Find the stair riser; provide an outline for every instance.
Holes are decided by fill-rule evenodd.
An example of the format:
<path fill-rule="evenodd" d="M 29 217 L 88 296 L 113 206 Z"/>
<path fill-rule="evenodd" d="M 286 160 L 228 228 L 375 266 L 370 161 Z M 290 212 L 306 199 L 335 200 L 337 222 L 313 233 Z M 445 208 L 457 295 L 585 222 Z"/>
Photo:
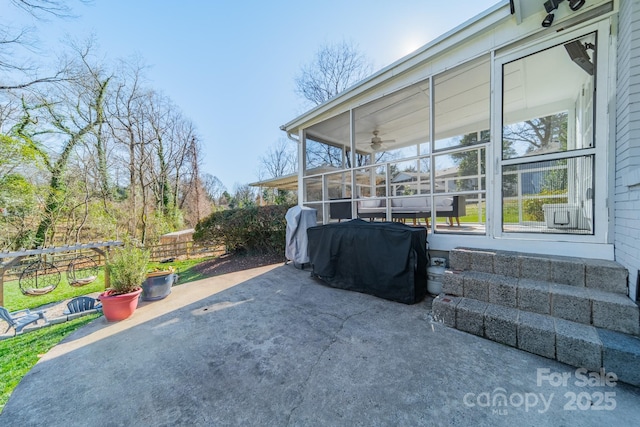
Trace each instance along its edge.
<path fill-rule="evenodd" d="M 485 273 L 446 271 L 443 277 L 442 292 L 448 295 L 458 296 L 538 314 L 548 315 L 570 321 L 640 336 L 640 312 L 636 304 L 625 296 L 598 291 L 525 279 L 519 279 Z"/>
<path fill-rule="evenodd" d="M 551 282 L 561 284 L 594 289 L 627 295 L 628 271 L 620 265 L 612 261 L 553 256 L 542 256 L 502 251 L 454 249 L 449 254 L 449 261 L 451 270 L 483 272 L 519 278 Z"/>
<path fill-rule="evenodd" d="M 447 326 L 480 336 L 500 343 L 578 367 L 584 367 L 592 371 L 597 371 L 601 368 L 616 373 L 621 381 L 640 386 L 640 373 L 637 368 L 640 363 L 640 339 L 622 334 L 543 315 L 521 311 L 517 309 L 459 297 L 439 296 L 433 303 L 433 318 Z"/>

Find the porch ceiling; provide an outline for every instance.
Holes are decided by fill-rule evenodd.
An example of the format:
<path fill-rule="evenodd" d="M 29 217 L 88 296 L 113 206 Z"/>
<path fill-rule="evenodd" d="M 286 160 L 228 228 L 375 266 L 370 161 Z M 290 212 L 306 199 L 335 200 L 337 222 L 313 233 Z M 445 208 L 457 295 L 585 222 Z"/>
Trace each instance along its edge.
<path fill-rule="evenodd" d="M 548 108 L 550 100 L 555 100 L 557 108 L 566 110 L 572 105 L 587 75 L 571 60 L 564 48 L 548 50 L 505 66 L 509 87 L 505 86 L 505 112 L 509 124 L 539 116 L 540 108 Z M 430 141 L 430 91 L 428 79 L 354 108 L 357 152 L 372 153 L 371 140 L 374 130 L 379 132 L 378 136 L 383 140 L 394 140 L 384 144 L 382 149 L 387 151 Z M 490 83 L 490 63 L 487 57 L 449 71 L 434 78 L 435 118 L 436 140 L 489 129 Z M 350 145 L 349 111 L 345 112 L 309 127 L 306 134 L 311 138 L 340 147 Z M 557 111 L 547 111 L 547 115 Z"/>
<path fill-rule="evenodd" d="M 356 147 L 358 152 L 369 153 L 374 151 L 371 147 L 371 140 L 374 131 L 379 131 L 378 136 L 384 141 L 394 141 L 384 143 L 383 150 L 392 150 L 422 143 L 428 143 L 430 139 L 430 91 L 428 79 L 393 93 L 358 107 L 354 110 L 356 135 Z M 489 118 L 490 74 L 488 57 L 457 68 L 434 80 L 436 111 L 436 139 L 440 139 L 489 128 Z M 340 146 L 349 146 L 349 113 L 345 112 L 335 117 L 312 126 L 307 131 L 308 135 L 321 141 Z"/>

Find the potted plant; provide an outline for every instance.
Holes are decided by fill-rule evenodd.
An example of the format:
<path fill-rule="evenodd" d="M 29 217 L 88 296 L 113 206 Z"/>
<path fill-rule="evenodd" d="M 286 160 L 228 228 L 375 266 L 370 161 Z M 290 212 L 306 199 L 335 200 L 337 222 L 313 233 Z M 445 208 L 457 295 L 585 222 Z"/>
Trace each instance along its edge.
<path fill-rule="evenodd" d="M 142 291 L 141 284 L 145 280 L 150 256 L 149 251 L 140 248 L 131 243 L 126 243 L 124 247 L 117 249 L 110 253 L 106 265 L 110 278 L 110 287 L 97 298 L 103 303 L 103 313 L 108 321 L 116 321 L 123 320 L 131 316 L 137 307 L 139 295 Z"/>
<path fill-rule="evenodd" d="M 145 301 L 149 301 L 162 299 L 170 294 L 172 285 L 174 284 L 177 279 L 177 275 L 175 274 L 175 270 L 171 265 L 168 268 L 164 269 L 155 268 L 147 273 L 146 279 L 142 284 L 142 299 Z"/>

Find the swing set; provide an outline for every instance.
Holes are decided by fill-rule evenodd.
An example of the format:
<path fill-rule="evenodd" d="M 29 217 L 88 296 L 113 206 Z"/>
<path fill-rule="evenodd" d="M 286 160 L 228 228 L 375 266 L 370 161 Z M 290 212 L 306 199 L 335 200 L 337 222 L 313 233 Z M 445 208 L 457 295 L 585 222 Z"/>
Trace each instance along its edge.
<path fill-rule="evenodd" d="M 16 265 L 26 257 L 37 256 L 35 260 L 24 267 L 18 279 L 20 290 L 25 295 L 34 296 L 43 295 L 52 291 L 57 287 L 61 279 L 60 269 L 53 263 L 46 260 L 46 255 L 64 252 L 78 252 L 82 250 L 92 250 L 97 254 L 106 258 L 106 253 L 113 247 L 123 245 L 121 241 L 109 241 L 107 242 L 93 242 L 73 245 L 25 250 L 14 252 L 0 252 L 0 306 L 4 305 L 3 297 L 4 291 L 4 275 L 7 270 Z M 96 261 L 88 255 L 78 254 L 63 268 L 65 272 L 69 285 L 76 287 L 87 285 L 97 278 L 99 267 Z M 105 269 L 105 288 L 109 288 L 109 274 Z"/>

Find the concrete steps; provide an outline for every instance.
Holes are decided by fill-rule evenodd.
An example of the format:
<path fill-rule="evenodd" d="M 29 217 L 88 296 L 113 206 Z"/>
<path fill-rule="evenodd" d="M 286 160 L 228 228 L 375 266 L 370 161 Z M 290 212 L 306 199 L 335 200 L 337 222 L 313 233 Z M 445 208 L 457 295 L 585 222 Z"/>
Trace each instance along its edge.
<path fill-rule="evenodd" d="M 636 304 L 623 294 L 602 291 L 597 289 L 567 285 L 537 280 L 470 271 L 459 271 L 447 270 L 443 277 L 443 293 L 517 309 L 524 311 L 551 316 L 579 323 L 635 335 L 640 335 L 640 313 Z"/>
<path fill-rule="evenodd" d="M 640 315 L 637 304 L 627 297 L 627 271 L 615 262 L 565 257 L 551 257 L 519 253 L 458 248 L 450 252 L 450 268 L 443 277 L 443 293 L 433 301 L 433 318 L 448 326 L 574 366 L 596 371 L 602 368 L 615 373 L 621 381 L 640 386 Z"/>

